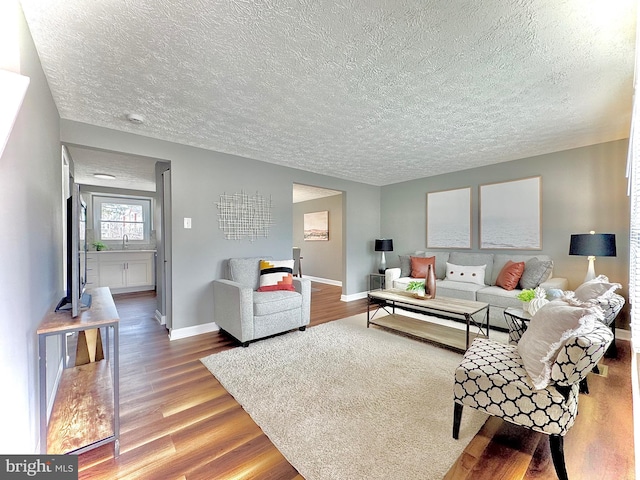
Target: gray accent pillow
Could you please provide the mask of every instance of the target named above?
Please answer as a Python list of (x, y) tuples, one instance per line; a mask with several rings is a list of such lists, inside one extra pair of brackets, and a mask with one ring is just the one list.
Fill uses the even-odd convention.
[(519, 288), (524, 289), (531, 289), (535, 288), (548, 279), (552, 273), (553, 265), (553, 260), (544, 261), (534, 257), (525, 262), (525, 268), (519, 282)]
[(411, 262), (410, 255), (399, 255), (401, 273), (400, 277), (410, 277), (411, 269)]

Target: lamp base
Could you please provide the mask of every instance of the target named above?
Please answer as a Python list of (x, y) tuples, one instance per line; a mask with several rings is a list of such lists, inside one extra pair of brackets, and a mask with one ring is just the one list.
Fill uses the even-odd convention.
[(381, 257), (379, 265), (378, 271), (380, 274), (384, 274), (386, 270), (386, 264), (385, 253), (383, 250), (381, 253)]
[(587, 282), (596, 278), (595, 269), (595, 256), (588, 256), (588, 261), (589, 261), (587, 273), (585, 277), (584, 282)]

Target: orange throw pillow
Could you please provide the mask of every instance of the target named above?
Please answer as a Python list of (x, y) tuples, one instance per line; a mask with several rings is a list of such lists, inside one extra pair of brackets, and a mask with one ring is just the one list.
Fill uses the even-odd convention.
[(500, 272), (496, 280), (496, 286), (502, 287), (506, 290), (512, 290), (516, 288), (521, 277), (524, 271), (525, 262), (515, 262), (508, 260)]
[(410, 257), (411, 263), (411, 278), (425, 278), (427, 274), (428, 269), (428, 265), (431, 265), (435, 272), (435, 256), (429, 257)]

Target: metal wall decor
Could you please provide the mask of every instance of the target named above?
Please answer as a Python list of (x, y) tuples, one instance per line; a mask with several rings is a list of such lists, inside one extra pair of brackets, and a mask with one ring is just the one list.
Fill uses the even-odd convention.
[(267, 238), (269, 234), (269, 228), (274, 224), (271, 213), (272, 207), (272, 201), (271, 197), (267, 198), (257, 192), (255, 196), (250, 196), (243, 191), (242, 192), (233, 194), (220, 194), (220, 200), (217, 205), (219, 212), (219, 227), (223, 232), (226, 239), (233, 240), (239, 240), (244, 238), (248, 238), (252, 241), (259, 237), (263, 237)]

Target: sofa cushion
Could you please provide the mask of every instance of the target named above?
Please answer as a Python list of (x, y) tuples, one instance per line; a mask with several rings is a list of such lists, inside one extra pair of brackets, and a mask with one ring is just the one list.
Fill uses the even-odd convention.
[(444, 279), (446, 275), (446, 263), (449, 259), (449, 252), (445, 251), (416, 251), (414, 256), (435, 257), (435, 271), (437, 279)]
[(413, 278), (425, 278), (428, 272), (428, 266), (431, 265), (435, 270), (435, 257), (417, 257), (411, 256), (411, 272), (410, 276)]
[(281, 312), (287, 310), (296, 309), (300, 309), (302, 304), (302, 295), (296, 292), (284, 290), (276, 290), (278, 291), (263, 292), (257, 291), (253, 293), (254, 315), (258, 316), (268, 315)]
[(261, 292), (280, 290), (285, 290), (294, 291), (293, 282), (293, 273), (294, 259), (277, 261), (271, 260), (260, 260), (260, 286), (257, 290)]
[(476, 292), (487, 287), (487, 286), (470, 283), (466, 283), (448, 280), (438, 280), (436, 283), (436, 297), (446, 297), (476, 301)]
[(535, 257), (525, 261), (525, 268), (519, 283), (519, 287), (522, 289), (531, 289), (535, 288), (548, 279), (551, 275), (553, 267), (553, 260), (541, 260)]
[(525, 267), (525, 262), (515, 262), (508, 260), (497, 277), (495, 283), (496, 286), (504, 288), (506, 290), (513, 290), (517, 287)]
[(522, 308), (522, 301), (515, 297), (522, 291), (518, 289), (506, 290), (498, 286), (490, 286), (482, 289), (477, 292), (476, 297), (476, 301), (484, 302), (494, 306), (506, 308), (511, 307), (518, 308)]
[(458, 265), (447, 262), (447, 268), (446, 279), (448, 280), (481, 285), (485, 286), (485, 277), (486, 265), (474, 266), (462, 265)]
[(497, 277), (501, 271), (508, 261), (517, 262), (525, 262), (525, 267), (527, 261), (533, 258), (545, 261), (550, 261), (552, 260), (550, 256), (541, 254), (540, 255), (522, 254), (494, 254), (493, 270), (493, 274), (489, 285), (495, 285), (496, 283)]
[(461, 252), (454, 251), (450, 253), (448, 262), (456, 265), (477, 266), (486, 265), (485, 274), (485, 283), (487, 286), (492, 278), (493, 272), (494, 254), (483, 253)]
[(400, 277), (409, 277), (411, 274), (411, 256), (409, 255), (399, 255), (400, 267), (401, 270)]

